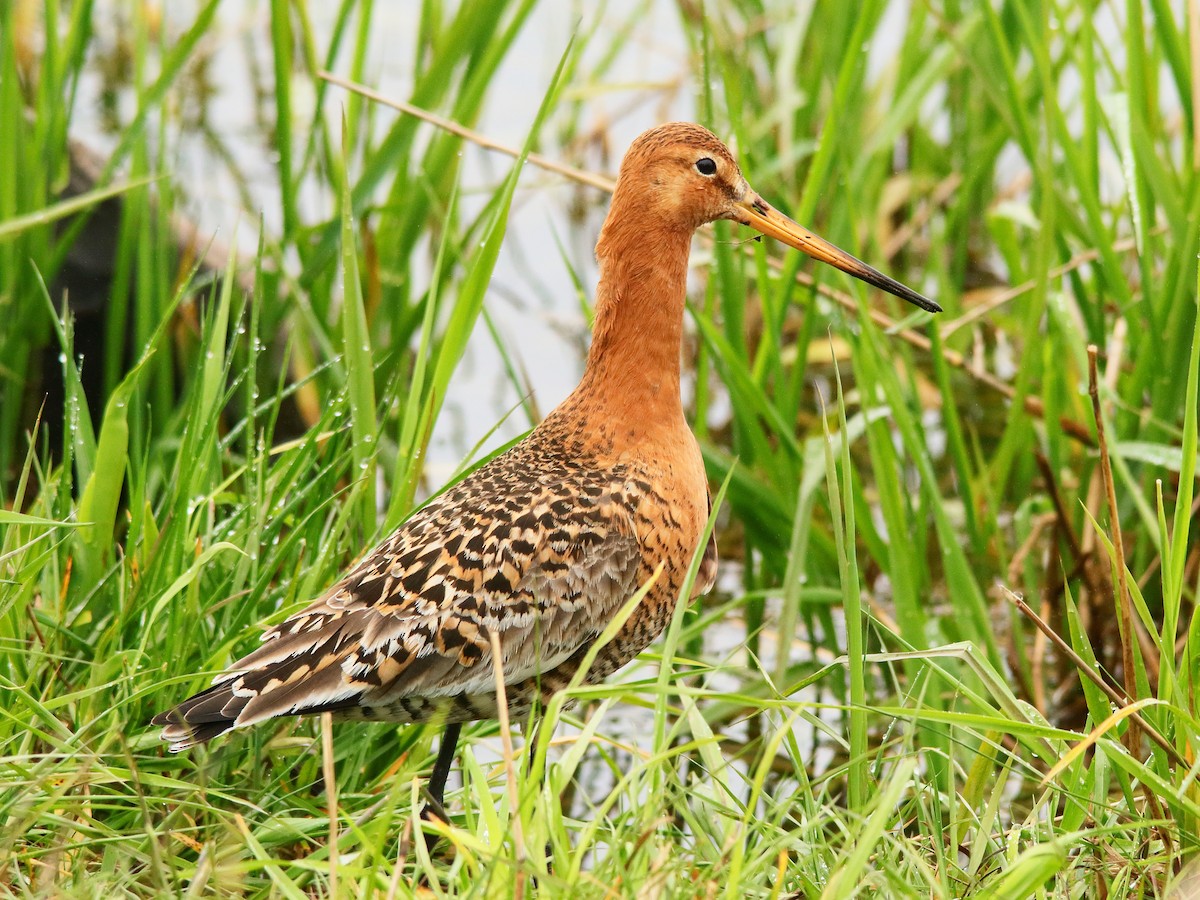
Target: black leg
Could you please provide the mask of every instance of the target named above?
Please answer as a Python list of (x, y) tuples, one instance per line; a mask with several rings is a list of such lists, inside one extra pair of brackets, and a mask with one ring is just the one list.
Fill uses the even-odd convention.
[[(528, 756), (528, 772), (532, 774), (536, 761), (538, 742), (540, 734), (540, 719), (534, 724), (529, 724), (532, 718), (522, 727), (526, 737)], [(547, 767), (549, 761), (547, 758)]]
[[(427, 801), (420, 814), (421, 819), (427, 821), (436, 818), (448, 824), (449, 818), (443, 804), (445, 787), (454, 759), (456, 749), (462, 726), (460, 722), (445, 726), (433, 770), (425, 790)], [(439, 838), (431, 834), (425, 834), (424, 839), (427, 850), (433, 852)], [(401, 843), (400, 853), (404, 857), (410, 848), (409, 840), (407, 836)]]
[[(540, 718), (532, 714), (521, 727), (526, 740), (528, 756), (528, 772), (531, 777), (536, 763), (537, 750), (542, 722)], [(549, 870), (552, 874), (554, 870), (553, 859), (553, 844), (548, 840), (544, 848)], [(545, 780), (549, 766), (549, 758), (546, 758), (546, 770), (541, 774)]]
[(428, 818), (428, 814), (432, 812), (444, 821), (448, 821), (443, 804), (445, 787), (453, 762), (462, 726), (460, 722), (445, 726), (436, 761), (426, 789), (430, 799), (422, 814), (422, 818)]

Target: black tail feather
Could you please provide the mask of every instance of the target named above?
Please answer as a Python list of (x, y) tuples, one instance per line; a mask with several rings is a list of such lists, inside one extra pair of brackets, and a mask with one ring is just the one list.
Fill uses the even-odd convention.
[(155, 715), (151, 720), (151, 724), (164, 726), (162, 738), (170, 742), (172, 751), (176, 752), (208, 741), (233, 728), (242, 704), (236, 703), (237, 698), (228, 684), (219, 684), (193, 695), (170, 710)]

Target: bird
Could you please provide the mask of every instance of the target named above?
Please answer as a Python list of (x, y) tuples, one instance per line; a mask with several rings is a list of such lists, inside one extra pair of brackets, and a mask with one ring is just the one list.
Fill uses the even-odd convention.
[(440, 724), (445, 728), (427, 788), (428, 808), (439, 812), (463, 723), (498, 717), (492, 636), (498, 638), (509, 718), (519, 721), (568, 685), (605, 628), (639, 590), (650, 585), (618, 631), (597, 653), (582, 683), (597, 684), (632, 660), (660, 634), (673, 615), (695, 553), (703, 555), (688, 600), (709, 591), (716, 577), (716, 540), (699, 547), (711, 512), (711, 496), (699, 446), (686, 419), (680, 392), (682, 338), (690, 244), (697, 228), (718, 219), (743, 224), (934, 314), (941, 306), (820, 238), (767, 203), (746, 181), (730, 149), (708, 129), (680, 121), (652, 128), (638, 136), (626, 151), (596, 248), (599, 276), (595, 299), (593, 336), (580, 384), (527, 436), (421, 507), (308, 606), (265, 631), (258, 647), (229, 666), (209, 687), (152, 718), (173, 751), (185, 750), (229, 731), (277, 718), (332, 712), (335, 719)]

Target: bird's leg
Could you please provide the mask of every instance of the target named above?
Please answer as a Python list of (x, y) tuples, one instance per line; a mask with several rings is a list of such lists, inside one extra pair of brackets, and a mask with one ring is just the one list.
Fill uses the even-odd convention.
[[(525, 737), (528, 768), (528, 776), (532, 779), (536, 766), (538, 745), (543, 721), (534, 708), (521, 726)], [(554, 868), (553, 842), (547, 841), (544, 849), (548, 871), (553, 873)], [(549, 760), (547, 756), (542, 774), (543, 783), (548, 776)]]
[(461, 723), (453, 723), (446, 726), (443, 732), (438, 753), (432, 773), (426, 788), (426, 792), (429, 799), (422, 811), (421, 818), (428, 820), (431, 813), (446, 823), (450, 820), (443, 805), (445, 787), (453, 762), (462, 726)]
[(531, 776), (536, 764), (537, 758), (538, 738), (539, 740), (541, 722), (540, 718), (534, 723), (532, 714), (523, 726), (523, 728), (526, 738), (528, 754), (528, 772)]

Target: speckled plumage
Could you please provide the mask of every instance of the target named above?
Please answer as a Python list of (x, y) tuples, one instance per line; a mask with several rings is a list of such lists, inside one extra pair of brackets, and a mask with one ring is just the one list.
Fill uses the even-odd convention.
[[(926, 308), (937, 307), (777, 214), (748, 187), (727, 147), (700, 126), (677, 123), (653, 129), (635, 140), (625, 158), (596, 253), (600, 268), (593, 344), (580, 385), (527, 438), (423, 507), (313, 604), (266, 632), (260, 647), (236, 662), (207, 689), (154, 718), (175, 751), (272, 717), (332, 711), (339, 718), (452, 724), (496, 715), (490, 632), (499, 636), (510, 714), (517, 718), (567, 685), (592, 645), (620, 608), (643, 584), (651, 587), (613, 640), (601, 649), (585, 679), (592, 684), (622, 667), (658, 636), (672, 615), (709, 514), (708, 488), (698, 445), (685, 420), (680, 399), (680, 356), (689, 246), (696, 227), (723, 217), (753, 226)], [(709, 540), (693, 592), (708, 591), (716, 574), (716, 549)]]
[[(471, 720), (496, 716), (489, 628), (499, 633), (512, 716), (521, 717), (533, 703), (566, 685), (592, 641), (659, 562), (643, 548), (685, 547), (675, 532), (683, 523), (653, 483), (655, 468), (624, 463), (605, 464), (565, 433), (562, 414), (552, 416), (522, 443), (486, 465), (419, 511), (314, 604), (265, 633), (262, 646), (236, 662), (207, 690), (180, 706), (186, 724), (168, 723), (163, 736), (178, 750), (234, 727), (272, 717), (331, 710), (340, 718), (406, 722)], [(599, 680), (624, 665), (654, 639), (668, 618), (691, 557), (691, 546), (681, 566), (668, 566), (648, 596), (590, 669), (589, 681)], [(716, 568), (714, 546), (699, 581), (706, 591)]]

